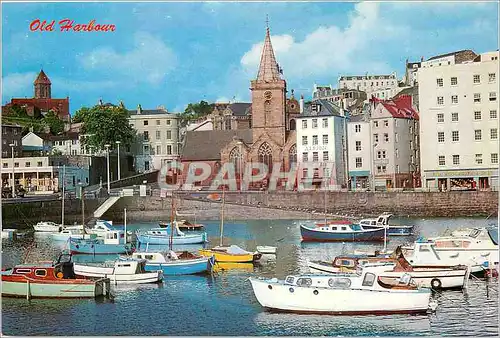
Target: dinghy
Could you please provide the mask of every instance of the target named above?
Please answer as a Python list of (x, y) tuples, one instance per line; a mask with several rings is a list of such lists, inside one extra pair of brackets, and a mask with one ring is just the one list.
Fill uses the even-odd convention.
[[(137, 237), (137, 241), (141, 244), (162, 245), (168, 245), (170, 242), (170, 231), (164, 228), (156, 228), (148, 230), (144, 233), (138, 232), (136, 233)], [(207, 236), (206, 232), (194, 234), (186, 234), (180, 231), (175, 221), (174, 225), (175, 223), (173, 239), (172, 240), (174, 245), (187, 244), (196, 244), (205, 243), (207, 240)]]
[(257, 246), (256, 249), (259, 253), (264, 254), (276, 254), (276, 249), (278, 248), (271, 246)]
[(145, 268), (146, 271), (152, 271), (161, 270), (164, 275), (183, 275), (192, 274), (211, 273), (215, 262), (214, 257), (205, 257), (187, 252), (175, 252), (171, 251), (169, 252), (134, 252), (131, 257), (138, 259), (143, 259), (146, 261)]

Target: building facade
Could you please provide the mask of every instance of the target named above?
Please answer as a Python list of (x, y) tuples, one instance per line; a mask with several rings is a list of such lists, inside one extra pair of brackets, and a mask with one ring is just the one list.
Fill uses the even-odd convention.
[(2, 158), (12, 157), (12, 152), (14, 152), (14, 157), (20, 156), (22, 152), (22, 127), (18, 125), (14, 125), (2, 124)]
[(206, 117), (211, 120), (214, 128), (214, 130), (224, 130), (247, 129), (251, 129), (251, 103), (235, 102), (237, 103), (216, 103), (213, 112)]
[(450, 190), (461, 189), (485, 189), (498, 184), (498, 62), (499, 51), (489, 52), (478, 55), (471, 51), (459, 51), (424, 62), (418, 72), (421, 119), (420, 135), (422, 156), (421, 163), (424, 186), (430, 189)]
[(129, 121), (131, 126), (136, 129), (138, 138), (136, 146), (135, 165), (136, 171), (140, 173), (161, 169), (163, 164), (179, 158), (179, 119), (177, 114), (168, 112), (165, 108), (161, 107), (151, 110), (143, 110), (140, 104), (136, 110), (129, 110), (130, 116)]
[(347, 125), (348, 151), (348, 167), (351, 190), (364, 190), (369, 189), (371, 185), (370, 181), (372, 168), (372, 154), (370, 150), (372, 149), (372, 144), (371, 140), (369, 110), (364, 114), (360, 114), (355, 116), (351, 116)]
[(352, 76), (341, 76), (338, 82), (339, 84), (338, 88), (343, 89), (354, 89), (366, 92), (370, 98), (372, 92), (383, 89), (392, 89), (398, 87), (398, 81), (396, 76), (396, 72), (388, 75), (374, 75)]

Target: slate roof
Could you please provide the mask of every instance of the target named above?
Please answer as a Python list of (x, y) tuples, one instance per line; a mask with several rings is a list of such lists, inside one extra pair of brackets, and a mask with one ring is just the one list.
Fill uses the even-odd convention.
[(232, 141), (234, 137), (241, 138), (245, 144), (252, 144), (252, 129), (241, 129), (239, 130), (219, 130), (197, 131), (187, 131), (185, 138), (185, 142), (182, 153), (181, 159), (185, 161), (207, 161), (220, 160), (220, 152), (226, 145)]
[(233, 103), (229, 105), (229, 109), (232, 111), (234, 116), (244, 116), (248, 115), (251, 111), (251, 103)]
[(351, 115), (349, 119), (349, 122), (360, 122), (364, 121), (364, 114), (358, 114), (356, 115)]
[(459, 50), (461, 51), (457, 51), (448, 53), (435, 56), (428, 59), (427, 61), (429, 61), (445, 57), (460, 54), (465, 52), (470, 53), (475, 53), (471, 50)]
[(153, 110), (142, 109), (140, 114), (138, 114), (137, 110), (129, 110), (127, 111), (131, 114), (130, 115), (152, 115), (167, 114), (174, 115), (171, 117), (175, 117), (176, 114), (174, 114), (162, 109), (151, 109)]
[[(301, 112), (300, 118), (306, 117), (329, 116), (342, 116), (341, 109), (339, 106), (327, 100), (323, 99), (318, 99), (313, 102), (304, 104), (304, 109), (302, 114)], [(319, 112), (312, 110), (314, 104), (320, 104), (321, 107)]]

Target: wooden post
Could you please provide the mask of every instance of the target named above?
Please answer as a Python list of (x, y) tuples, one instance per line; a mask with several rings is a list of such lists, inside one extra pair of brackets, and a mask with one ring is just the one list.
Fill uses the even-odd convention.
[(30, 300), (31, 296), (30, 287), (30, 282), (31, 281), (27, 280), (27, 290), (26, 299), (29, 300)]

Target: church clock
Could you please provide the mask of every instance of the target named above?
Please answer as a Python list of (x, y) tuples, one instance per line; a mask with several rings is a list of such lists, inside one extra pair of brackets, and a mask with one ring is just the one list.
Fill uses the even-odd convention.
[(266, 100), (270, 100), (272, 97), (272, 92), (270, 91), (265, 91), (264, 93), (264, 97)]

